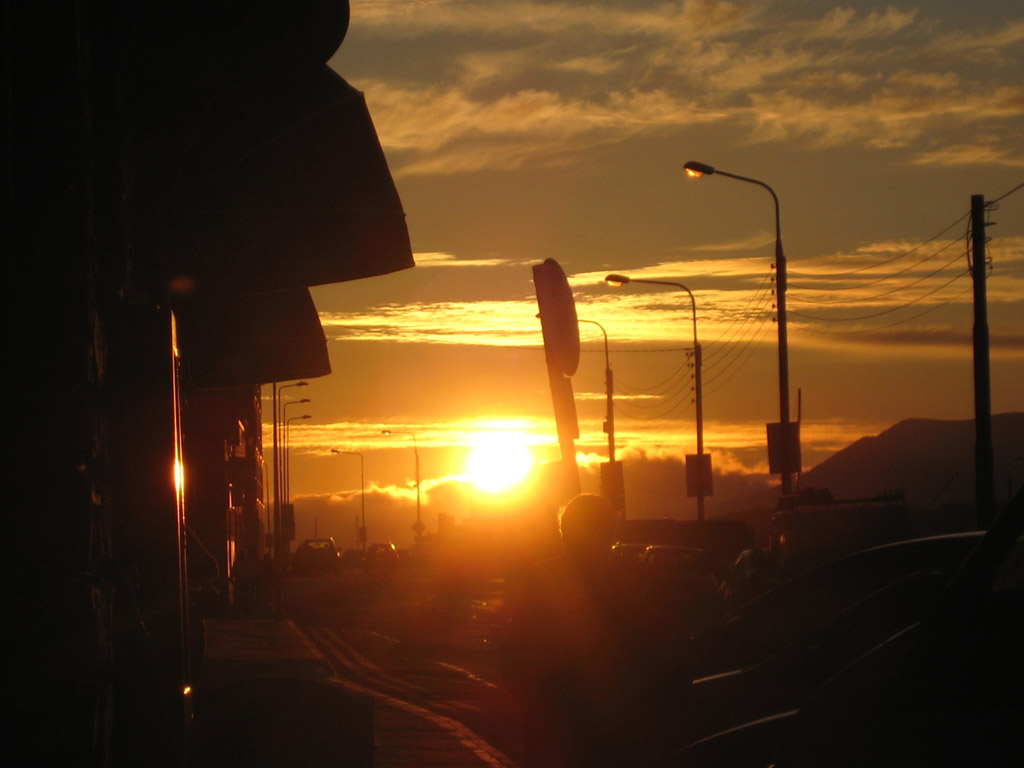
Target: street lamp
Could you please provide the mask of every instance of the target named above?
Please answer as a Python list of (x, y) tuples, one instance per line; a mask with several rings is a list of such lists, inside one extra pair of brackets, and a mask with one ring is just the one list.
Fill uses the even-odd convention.
[(690, 289), (681, 283), (666, 281), (634, 278), (619, 274), (610, 274), (605, 279), (606, 284), (616, 287), (631, 283), (642, 283), (674, 287), (686, 291), (691, 300), (692, 310), (695, 380), (696, 429), (697, 439), (697, 472), (696, 476), (698, 520), (703, 522), (705, 508), (704, 499), (707, 486), (705, 480), (710, 477), (710, 464), (707, 471), (704, 467), (703, 432), (702, 384), (702, 353), (697, 334), (696, 309), (695, 297)]
[(338, 449), (331, 449), (331, 453), (358, 456), (360, 460), (361, 484), (361, 522), (359, 530), (359, 537), (361, 549), (365, 551), (366, 542), (367, 538), (366, 533), (365, 506), (365, 486), (364, 457), (362, 453), (342, 450)]
[(289, 463), (290, 463), (289, 451), (289, 444), (290, 440), (287, 427), (288, 422), (287, 409), (290, 405), (301, 404), (308, 404), (312, 400), (308, 398), (303, 398), (299, 400), (284, 402), (282, 406), (281, 420), (286, 426), (283, 436), (282, 444), (282, 474), (283, 478), (282, 483), (282, 497), (284, 503), (290, 503), (290, 498)]
[(289, 452), (290, 446), (290, 422), (304, 419), (308, 420), (312, 417), (308, 414), (288, 418), (284, 421), (286, 425), (284, 437), (283, 466), (284, 471), (283, 474), (284, 479), (283, 486), (283, 496), (285, 504), (290, 504), (290, 456)]
[(613, 397), (613, 376), (610, 364), (608, 337), (605, 329), (599, 322), (580, 318), (577, 321), (597, 326), (603, 334), (606, 366), (605, 372), (606, 394), (606, 420), (604, 424), (604, 430), (608, 436), (608, 450), (609, 462), (615, 462), (614, 416)]
[(282, 534), (281, 525), (281, 502), (281, 480), (283, 472), (279, 450), (279, 427), (281, 412), (280, 398), (283, 390), (292, 387), (301, 387), (308, 386), (308, 382), (300, 381), (292, 384), (287, 384), (279, 387), (277, 382), (273, 382), (272, 389), (272, 453), (274, 480), (274, 496), (273, 500), (274, 520), (274, 556), (275, 560), (283, 561), (287, 553), (287, 545)]
[(415, 434), (411, 432), (388, 430), (386, 429), (381, 431), (383, 435), (392, 435), (397, 434), (406, 435), (412, 438), (414, 450), (415, 464), (416, 500), (416, 510), (417, 518), (413, 528), (417, 538), (422, 535), (424, 528), (421, 518), (420, 476), (420, 461), (418, 451), (418, 447)]
[[(799, 439), (791, 434), (790, 419), (787, 322), (786, 317), (786, 260), (781, 239), (780, 206), (776, 193), (769, 185), (759, 180), (725, 172), (701, 162), (689, 161), (683, 165), (687, 175), (694, 178), (715, 174), (761, 186), (771, 194), (775, 209), (775, 265), (777, 272), (777, 311), (780, 414), (779, 453), (781, 460), (779, 464), (783, 496), (792, 492), (791, 471), (799, 471), (799, 459), (791, 460), (799, 455)], [(794, 436), (797, 442), (792, 444)], [(794, 470), (793, 463), (798, 464)]]

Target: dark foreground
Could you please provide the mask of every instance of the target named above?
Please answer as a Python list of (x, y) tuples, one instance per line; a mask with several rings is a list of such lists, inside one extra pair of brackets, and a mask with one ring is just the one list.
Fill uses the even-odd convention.
[(286, 579), (282, 583), (282, 611), (323, 655), (336, 678), (351, 693), (372, 698), (374, 715), (374, 766), (518, 766), (521, 751), (518, 713), (501, 684), (497, 646), (502, 619), (503, 585), (500, 580), (474, 580), (456, 585), (443, 585), (429, 570), (395, 569), (388, 572), (343, 571), (337, 576)]

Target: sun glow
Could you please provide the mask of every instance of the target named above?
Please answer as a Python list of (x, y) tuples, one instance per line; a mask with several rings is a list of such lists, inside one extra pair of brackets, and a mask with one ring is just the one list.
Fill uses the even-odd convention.
[(526, 478), (535, 462), (525, 435), (517, 432), (485, 433), (477, 437), (466, 465), (466, 477), (481, 490), (491, 493), (498, 493), (514, 487)]

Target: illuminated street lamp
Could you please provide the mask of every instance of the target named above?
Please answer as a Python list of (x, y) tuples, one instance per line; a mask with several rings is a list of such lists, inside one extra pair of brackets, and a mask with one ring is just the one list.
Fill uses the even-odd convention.
[(283, 496), (285, 504), (290, 504), (290, 457), (289, 453), (290, 443), (290, 422), (297, 420), (307, 420), (312, 417), (308, 414), (287, 418), (285, 421), (284, 448), (283, 455), (283, 476), (284, 480), (283, 485)]
[[(777, 272), (777, 308), (780, 417), (778, 464), (781, 476), (782, 495), (792, 492), (791, 473), (799, 471), (799, 436), (791, 433), (790, 420), (787, 323), (786, 316), (786, 260), (781, 239), (780, 206), (776, 193), (769, 185), (759, 180), (725, 172), (701, 162), (689, 161), (683, 165), (687, 175), (694, 178), (715, 174), (761, 186), (771, 194), (775, 209), (775, 265)], [(773, 454), (769, 440), (769, 457)]]
[(360, 460), (361, 486), (361, 522), (358, 536), (360, 543), (361, 549), (365, 551), (366, 541), (367, 542), (365, 512), (365, 486), (364, 457), (362, 453), (342, 450), (338, 449), (331, 449), (331, 453), (336, 454), (341, 454), (358, 456)]
[[(604, 280), (609, 286), (617, 287), (631, 283), (642, 283), (674, 287), (686, 291), (691, 300), (693, 333), (695, 379), (695, 396), (697, 447), (696, 472), (693, 476), (696, 492), (699, 522), (704, 520), (704, 497), (710, 489), (710, 457), (705, 461), (703, 445), (702, 370), (702, 350), (697, 336), (696, 303), (692, 291), (683, 284), (675, 282), (634, 278), (619, 274), (610, 274)], [(690, 486), (690, 474), (688, 470), (688, 486)]]
[(386, 429), (381, 431), (383, 435), (392, 435), (397, 434), (406, 435), (412, 438), (414, 450), (415, 464), (416, 504), (416, 511), (417, 517), (413, 529), (418, 539), (425, 530), (421, 518), (420, 476), (420, 462), (417, 443), (415, 434), (411, 432), (388, 430)]
[(284, 540), (282, 528), (282, 481), (283, 471), (279, 449), (279, 427), (282, 408), (280, 398), (284, 390), (291, 387), (301, 387), (308, 386), (308, 382), (301, 381), (291, 384), (287, 384), (279, 387), (277, 381), (272, 384), (272, 453), (274, 480), (274, 495), (273, 500), (274, 522), (274, 560), (283, 561), (287, 554), (287, 544)]

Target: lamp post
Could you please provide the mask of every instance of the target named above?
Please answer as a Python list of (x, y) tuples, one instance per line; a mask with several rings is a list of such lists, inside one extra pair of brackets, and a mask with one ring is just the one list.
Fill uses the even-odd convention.
[(688, 175), (694, 178), (715, 174), (761, 186), (771, 194), (775, 210), (775, 264), (777, 272), (777, 298), (778, 356), (780, 412), (779, 454), (781, 458), (779, 466), (781, 477), (782, 495), (790, 494), (792, 490), (791, 471), (799, 471), (799, 467), (793, 470), (791, 457), (798, 456), (799, 443), (791, 446), (790, 417), (788, 358), (788, 341), (786, 311), (786, 290), (787, 286), (786, 261), (782, 244), (780, 218), (780, 204), (775, 191), (763, 181), (722, 171), (710, 165), (695, 161), (690, 161), (684, 164), (684, 168)]
[(274, 496), (273, 500), (274, 518), (274, 560), (283, 561), (287, 553), (287, 548), (281, 529), (281, 490), (281, 479), (282, 475), (281, 458), (279, 451), (279, 428), (281, 409), (280, 397), (284, 390), (291, 387), (301, 387), (308, 386), (308, 382), (304, 381), (279, 386), (275, 381), (272, 387), (272, 453), (274, 480)]
[(698, 463), (697, 468), (697, 499), (698, 521), (704, 521), (705, 504), (704, 500), (706, 487), (705, 480), (706, 476), (703, 464), (703, 418), (702, 395), (702, 353), (697, 334), (696, 303), (693, 293), (687, 286), (677, 282), (633, 278), (619, 274), (610, 274), (604, 279), (607, 284), (615, 287), (631, 283), (642, 283), (674, 287), (686, 291), (691, 300), (692, 310), (693, 339), (694, 351), (696, 430)]
[(290, 504), (290, 456), (289, 452), (290, 444), (290, 422), (297, 420), (309, 419), (312, 417), (308, 414), (301, 415), (285, 419), (286, 428), (285, 426), (283, 461), (284, 476), (283, 488), (284, 492), (283, 496), (285, 504)]
[(365, 506), (365, 486), (364, 457), (362, 453), (342, 450), (338, 449), (331, 449), (331, 453), (358, 456), (360, 460), (360, 472), (361, 480), (360, 484), (361, 490), (361, 520), (358, 539), (360, 540), (361, 550), (365, 551), (366, 542), (367, 538), (366, 533)]
[(283, 473), (282, 488), (283, 492), (282, 497), (284, 503), (290, 502), (289, 463), (290, 460), (288, 451), (289, 442), (287, 409), (290, 405), (301, 404), (306, 404), (312, 401), (308, 398), (303, 398), (299, 400), (284, 402), (282, 406), (281, 421), (286, 425), (285, 428), (282, 441), (282, 467)]
[(422, 535), (424, 528), (421, 518), (420, 474), (420, 462), (416, 437), (414, 433), (406, 431), (382, 430), (382, 435), (391, 435), (398, 434), (410, 436), (413, 442), (415, 463), (416, 503), (416, 522), (413, 527), (414, 532), (418, 538)]
[(606, 330), (599, 322), (580, 318), (578, 322), (587, 323), (597, 326), (603, 334), (606, 367), (605, 372), (606, 396), (606, 419), (604, 425), (604, 430), (608, 436), (608, 450), (609, 462), (615, 462), (614, 414), (613, 397), (613, 376), (610, 364), (608, 338)]

